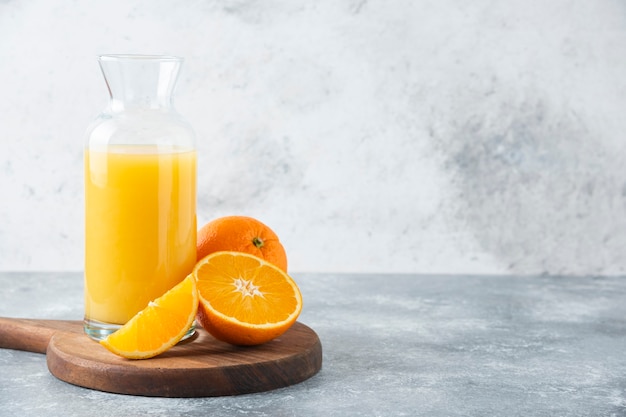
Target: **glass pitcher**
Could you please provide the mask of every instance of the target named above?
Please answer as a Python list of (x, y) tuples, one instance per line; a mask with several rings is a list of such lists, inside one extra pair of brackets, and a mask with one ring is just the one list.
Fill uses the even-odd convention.
[[(85, 172), (85, 261), (84, 282), (85, 310), (84, 327), (86, 334), (97, 340), (103, 339), (123, 325), (150, 302), (184, 279), (192, 270), (196, 260), (196, 150), (193, 130), (173, 107), (172, 96), (183, 59), (172, 56), (133, 55), (103, 55), (97, 58), (110, 94), (109, 104), (87, 131), (87, 141), (84, 154)], [(193, 334), (193, 327), (187, 335)]]

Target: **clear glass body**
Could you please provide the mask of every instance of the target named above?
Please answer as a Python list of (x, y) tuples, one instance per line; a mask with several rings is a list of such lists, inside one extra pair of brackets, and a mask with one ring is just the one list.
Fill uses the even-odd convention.
[(184, 279), (192, 270), (196, 260), (196, 154), (193, 129), (175, 110), (172, 104), (172, 96), (182, 61), (179, 57), (136, 55), (102, 55), (98, 60), (110, 94), (109, 104), (88, 129), (84, 160), (85, 166), (85, 309), (84, 330), (90, 337), (100, 340), (124, 324), (153, 300)]

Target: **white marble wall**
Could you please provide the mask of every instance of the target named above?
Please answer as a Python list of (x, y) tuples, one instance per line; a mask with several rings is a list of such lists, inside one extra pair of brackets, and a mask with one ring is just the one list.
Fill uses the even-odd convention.
[(0, 0), (0, 270), (78, 270), (82, 268), (82, 151), (84, 130), (108, 98), (95, 58), (100, 53), (167, 53), (186, 57), (177, 92), (177, 107), (195, 127), (199, 141), (199, 222), (227, 214), (247, 214), (265, 221), (280, 235), (288, 251), (292, 271), (360, 271), (364, 272), (622, 274), (626, 266), (626, 140), (626, 3), (613, 0), (436, 1), (418, 0), (325, 0), (148, 1)]

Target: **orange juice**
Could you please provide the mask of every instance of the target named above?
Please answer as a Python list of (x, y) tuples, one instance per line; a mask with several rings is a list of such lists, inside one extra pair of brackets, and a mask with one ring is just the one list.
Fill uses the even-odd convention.
[(164, 150), (156, 146), (112, 145), (103, 150), (85, 150), (85, 319), (112, 324), (124, 324), (151, 301), (164, 293), (186, 277), (193, 270), (196, 260), (196, 152), (172, 149)]

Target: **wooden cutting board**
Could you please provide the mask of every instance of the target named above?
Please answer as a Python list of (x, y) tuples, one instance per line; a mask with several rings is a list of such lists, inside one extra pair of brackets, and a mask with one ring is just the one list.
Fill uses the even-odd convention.
[(322, 346), (316, 333), (304, 324), (297, 322), (281, 337), (262, 345), (251, 347), (233, 346), (216, 340), (199, 326), (195, 335), (155, 358), (144, 360), (129, 360), (116, 356), (84, 334), (81, 321), (67, 321), (0, 318), (0, 347), (46, 354), (48, 370), (59, 379), (78, 386), (109, 392), (134, 395), (168, 397), (200, 397), (234, 395), (265, 391), (283, 387), (301, 382), (316, 374), (322, 367)]

